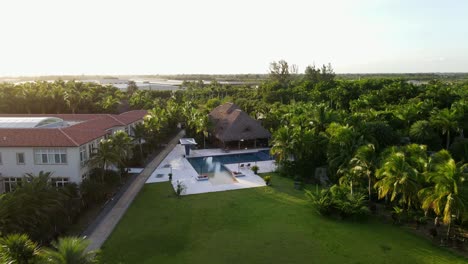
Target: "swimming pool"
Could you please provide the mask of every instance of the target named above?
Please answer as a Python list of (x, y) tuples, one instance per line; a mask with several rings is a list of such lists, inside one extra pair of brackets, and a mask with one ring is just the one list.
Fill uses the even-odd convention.
[(269, 150), (263, 150), (261, 151), (248, 153), (230, 154), (214, 156), (204, 157), (200, 157), (186, 158), (199, 175), (203, 174), (208, 175), (208, 179), (211, 183), (215, 185), (222, 184), (228, 184), (233, 183), (238, 181), (232, 175), (231, 171), (224, 166), (224, 164), (247, 163), (251, 162), (272, 160), (274, 158), (269, 154)]
[[(249, 162), (264, 161), (271, 160), (275, 159), (269, 154), (269, 150), (262, 150), (262, 151), (246, 153), (232, 154), (231, 154), (212, 156), (214, 162), (219, 162), (223, 164), (247, 163)], [(189, 162), (193, 165), (192, 161), (193, 161), (197, 163), (209, 157), (196, 157), (192, 158), (188, 158)]]

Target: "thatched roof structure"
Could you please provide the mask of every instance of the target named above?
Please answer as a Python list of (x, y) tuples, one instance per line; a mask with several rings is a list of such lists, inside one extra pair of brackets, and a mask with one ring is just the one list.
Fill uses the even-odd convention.
[(232, 103), (226, 103), (213, 109), (209, 115), (209, 117), (214, 126), (214, 134), (216, 138), (224, 142), (259, 139), (265, 139), (271, 137), (271, 133), (260, 125), (260, 123), (241, 110), (238, 106)]

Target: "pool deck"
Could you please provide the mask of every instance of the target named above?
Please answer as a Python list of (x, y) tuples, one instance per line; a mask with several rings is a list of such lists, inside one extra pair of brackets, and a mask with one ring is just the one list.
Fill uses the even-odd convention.
[[(183, 145), (177, 145), (166, 157), (148, 179), (145, 183), (153, 183), (170, 181), (168, 175), (172, 170), (167, 164), (171, 165), (173, 174), (172, 185), (176, 190), (177, 181), (181, 181), (186, 187), (184, 195), (196, 194), (210, 192), (215, 192), (265, 186), (265, 183), (261, 177), (254, 174), (252, 170), (247, 168), (240, 168), (238, 164), (224, 164), (230, 171), (237, 171), (239, 167), (240, 172), (246, 176), (236, 178), (237, 182), (229, 184), (213, 185), (209, 180), (201, 181), (196, 180), (198, 173), (184, 156), (185, 152)], [(227, 153), (220, 149), (212, 149), (192, 150), (190, 157), (214, 156), (221, 155), (256, 152), (260, 150), (265, 150), (265, 149), (233, 150)], [(252, 166), (257, 164), (260, 173), (271, 172), (277, 170), (274, 161), (259, 161), (257, 162), (250, 162)]]

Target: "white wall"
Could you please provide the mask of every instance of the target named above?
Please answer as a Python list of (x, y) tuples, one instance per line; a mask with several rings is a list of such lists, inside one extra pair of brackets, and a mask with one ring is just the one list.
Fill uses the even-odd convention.
[[(55, 165), (49, 164), (45, 165), (35, 164), (34, 159), (34, 148), (30, 147), (0, 147), (0, 152), (2, 156), (2, 163), (0, 166), (0, 172), (3, 177), (21, 177), (26, 173), (32, 173), (36, 175), (41, 171), (48, 172), (52, 172), (54, 177), (68, 177), (70, 182), (81, 183), (79, 147), (67, 148), (67, 164), (61, 165)], [(21, 165), (17, 164), (16, 153), (24, 153), (25, 157), (25, 164)]]

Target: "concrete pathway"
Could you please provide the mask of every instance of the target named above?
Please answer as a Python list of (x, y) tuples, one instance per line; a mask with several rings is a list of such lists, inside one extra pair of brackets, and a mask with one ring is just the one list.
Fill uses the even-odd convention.
[(153, 159), (131, 184), (122, 196), (118, 200), (115, 205), (100, 222), (91, 234), (86, 238), (90, 240), (90, 245), (88, 246), (88, 250), (95, 250), (100, 248), (112, 232), (136, 196), (142, 188), (146, 181), (153, 172), (178, 143), (180, 138), (181, 138), (185, 135), (185, 131), (181, 130), (177, 136), (173, 138), (162, 152)]

